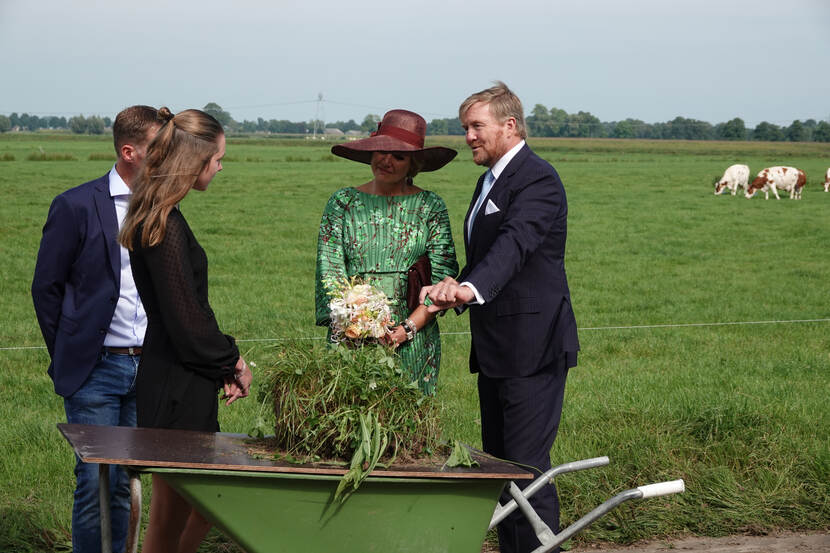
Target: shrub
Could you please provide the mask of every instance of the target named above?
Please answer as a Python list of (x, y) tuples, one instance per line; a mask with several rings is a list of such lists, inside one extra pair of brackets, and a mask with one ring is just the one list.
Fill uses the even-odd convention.
[[(397, 458), (408, 460), (431, 456), (437, 447), (439, 431), (438, 410), (433, 397), (423, 395), (416, 382), (406, 382), (393, 351), (381, 346), (349, 347), (342, 345), (319, 345), (310, 348), (306, 345), (292, 344), (279, 349), (272, 367), (265, 372), (264, 394), (259, 397), (263, 405), (272, 404), (275, 417), (275, 436), (271, 444), (278, 452), (275, 456), (289, 461), (312, 462), (323, 460), (340, 464), (348, 461), (349, 469), (339, 483), (333, 499), (343, 501), (359, 487), (361, 483), (375, 467), (383, 462), (390, 464)], [(264, 427), (264, 421), (258, 420), (257, 424)]]
[(114, 153), (94, 152), (89, 154), (88, 161), (115, 161), (116, 157)]
[(361, 441), (361, 415), (372, 418), (386, 435), (393, 449), (381, 458), (388, 461), (398, 457), (410, 459), (432, 454), (437, 446), (439, 435), (438, 407), (433, 397), (423, 395), (415, 382), (407, 382), (402, 375), (395, 354), (383, 347), (369, 346), (361, 348), (351, 348), (340, 345), (317, 345), (309, 348), (307, 344), (293, 344), (279, 347), (273, 365), (266, 370), (260, 400), (273, 405), (275, 420), (275, 446), (302, 461), (316, 461), (322, 459), (348, 461)]
[(26, 159), (30, 161), (74, 161), (78, 160), (71, 154), (55, 153), (48, 153), (44, 151), (37, 152), (33, 152), (27, 155)]

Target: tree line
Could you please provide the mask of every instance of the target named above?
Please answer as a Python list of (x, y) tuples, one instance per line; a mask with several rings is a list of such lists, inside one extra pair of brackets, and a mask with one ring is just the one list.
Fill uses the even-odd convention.
[[(740, 117), (714, 125), (705, 121), (685, 118), (679, 116), (668, 122), (648, 123), (641, 120), (628, 118), (622, 121), (604, 122), (589, 112), (567, 113), (564, 109), (549, 108), (537, 103), (525, 120), (530, 136), (543, 137), (621, 138), (691, 140), (728, 140), (783, 141), (802, 142), (807, 141), (830, 142), (830, 122), (811, 119), (804, 121), (794, 120), (791, 125), (783, 127), (765, 121), (752, 128), (748, 128)], [(459, 118), (435, 119), (428, 124), (428, 134), (443, 135), (464, 135)]]
[(41, 117), (34, 115), (13, 113), (9, 116), (0, 115), (0, 132), (7, 132), (15, 128), (33, 132), (43, 129), (68, 130), (78, 134), (103, 134), (107, 128), (111, 127), (113, 121), (108, 117), (90, 116), (86, 118), (82, 115), (74, 116), (67, 119), (66, 117), (48, 116)]
[[(761, 141), (830, 142), (830, 123), (813, 119), (796, 120), (786, 127), (764, 121), (749, 129), (740, 117), (714, 125), (707, 122), (678, 116), (671, 121), (652, 123), (630, 118), (620, 121), (604, 122), (589, 112), (570, 113), (555, 107), (549, 109), (541, 104), (536, 104), (526, 119), (529, 135), (539, 137), (626, 138), (655, 139)], [(216, 103), (210, 102), (202, 109), (217, 118), (230, 133), (302, 134), (323, 133), (325, 128), (336, 128), (344, 132), (353, 131), (371, 132), (376, 129), (380, 116), (376, 114), (367, 114), (360, 124), (354, 120), (327, 122), (311, 120), (298, 122), (260, 118), (238, 122)], [(103, 134), (113, 121), (108, 117), (78, 115), (70, 118), (12, 113), (10, 116), (0, 115), (0, 133), (16, 128), (31, 131), (46, 129), (67, 129), (76, 134)], [(434, 119), (427, 124), (427, 135), (464, 135), (464, 130), (457, 118)]]
[(307, 122), (293, 122), (285, 120), (266, 120), (260, 117), (256, 121), (250, 120), (237, 121), (216, 103), (210, 102), (202, 109), (213, 116), (227, 129), (231, 132), (254, 133), (258, 132), (275, 133), (306, 134), (318, 131), (322, 133), (325, 128), (335, 128), (344, 132), (353, 131), (371, 132), (375, 130), (380, 117), (373, 114), (367, 114), (360, 125), (352, 119), (345, 121), (324, 122), (317, 120), (311, 120)]

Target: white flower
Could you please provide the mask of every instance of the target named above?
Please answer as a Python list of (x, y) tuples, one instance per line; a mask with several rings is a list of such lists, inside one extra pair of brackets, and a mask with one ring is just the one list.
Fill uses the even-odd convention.
[(392, 322), (388, 299), (384, 293), (352, 276), (352, 278), (339, 281), (328, 282), (329, 294), (332, 298), (329, 305), (332, 334), (332, 340), (338, 342), (344, 339), (359, 341), (370, 339), (376, 340), (381, 338), (385, 335), (387, 326)]

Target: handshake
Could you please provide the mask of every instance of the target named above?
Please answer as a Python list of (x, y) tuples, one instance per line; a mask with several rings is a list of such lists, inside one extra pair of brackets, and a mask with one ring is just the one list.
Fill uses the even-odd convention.
[(438, 312), (475, 302), (476, 296), (472, 287), (459, 284), (454, 278), (446, 277), (440, 282), (434, 285), (422, 287), (419, 298), (421, 304), (425, 305), (430, 313)]

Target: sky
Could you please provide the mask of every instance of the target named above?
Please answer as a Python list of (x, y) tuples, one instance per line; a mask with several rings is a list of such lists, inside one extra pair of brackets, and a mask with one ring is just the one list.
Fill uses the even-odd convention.
[(427, 119), (456, 117), (458, 106), (467, 96), (501, 79), (520, 96), (528, 115), (536, 104), (577, 112), (586, 110), (605, 122), (633, 118), (651, 123), (671, 120), (678, 116), (718, 123), (740, 116), (749, 127), (765, 121), (784, 126), (797, 119), (830, 120), (830, 1), (826, 0), (420, 0), (412, 3), (393, 0), (240, 0), (216, 2), (209, 0), (39, 0), (0, 0), (0, 114), (113, 116), (131, 104), (168, 105), (174, 112), (215, 102), (236, 119), (357, 120), (398, 107), (416, 111)]

